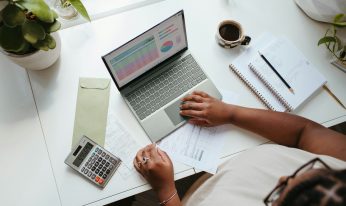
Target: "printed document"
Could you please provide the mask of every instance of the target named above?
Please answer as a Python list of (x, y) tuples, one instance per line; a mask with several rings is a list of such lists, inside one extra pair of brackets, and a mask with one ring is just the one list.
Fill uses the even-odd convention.
[[(217, 134), (223, 130), (223, 126), (206, 128), (208, 127), (201, 127), (190, 124), (186, 124), (180, 128), (160, 141), (159, 145), (160, 149), (165, 150), (172, 159), (183, 163), (212, 174), (216, 173), (219, 162), (220, 153), (223, 149), (222, 147), (224, 143), (224, 137)], [(220, 90), (222, 94), (224, 102), (233, 104), (237, 103), (238, 95), (230, 91), (226, 91)]]

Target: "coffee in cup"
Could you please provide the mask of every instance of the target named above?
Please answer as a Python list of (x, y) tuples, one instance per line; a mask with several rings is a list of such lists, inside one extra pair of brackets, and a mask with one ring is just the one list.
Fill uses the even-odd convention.
[(248, 36), (244, 35), (242, 27), (239, 23), (233, 20), (224, 20), (219, 24), (217, 33), (216, 34), (216, 38), (219, 45), (225, 48), (231, 48), (235, 47), (239, 45), (248, 45), (252, 39)]

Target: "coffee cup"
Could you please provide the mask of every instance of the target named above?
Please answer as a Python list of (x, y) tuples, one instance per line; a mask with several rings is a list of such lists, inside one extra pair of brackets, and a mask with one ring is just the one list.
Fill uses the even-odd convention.
[(247, 45), (250, 43), (251, 39), (250, 37), (245, 35), (243, 31), (242, 26), (237, 22), (233, 20), (224, 20), (219, 24), (218, 29), (216, 35), (216, 39), (219, 45), (225, 48), (233, 48), (239, 45)]

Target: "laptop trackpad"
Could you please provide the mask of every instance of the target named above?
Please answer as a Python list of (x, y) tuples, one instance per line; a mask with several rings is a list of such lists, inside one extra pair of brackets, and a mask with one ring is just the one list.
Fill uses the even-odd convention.
[(170, 107), (165, 108), (165, 111), (168, 116), (174, 125), (177, 125), (187, 119), (187, 118), (184, 117), (180, 115), (180, 106), (182, 101), (181, 100), (177, 100), (176, 102), (169, 106)]

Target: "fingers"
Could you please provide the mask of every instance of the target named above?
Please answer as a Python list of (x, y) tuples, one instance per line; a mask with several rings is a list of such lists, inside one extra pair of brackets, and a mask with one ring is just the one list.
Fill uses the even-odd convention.
[(204, 104), (200, 103), (187, 102), (183, 102), (185, 103), (181, 104), (180, 109), (185, 110), (199, 110), (199, 111), (204, 109)]
[(210, 97), (208, 94), (202, 91), (194, 91), (192, 94), (201, 96), (202, 97), (206, 98)]
[(194, 94), (193, 94), (186, 96), (181, 100), (185, 102), (187, 101), (191, 101), (199, 103), (201, 103), (205, 100), (204, 99), (202, 96)]
[(189, 110), (181, 110), (180, 113), (182, 116), (186, 116), (198, 118), (205, 118), (206, 114), (205, 116), (205, 111)]
[(162, 150), (159, 148), (157, 150), (158, 154), (164, 162), (170, 162), (171, 161), (169, 157), (166, 152)]
[[(134, 165), (138, 172), (142, 173), (141, 170), (143, 167), (147, 167), (149, 165), (155, 163), (153, 162), (159, 158), (158, 156), (159, 156), (157, 152), (156, 145), (154, 144), (149, 144), (151, 145), (147, 145), (145, 148), (141, 149), (138, 151), (134, 160)], [(147, 159), (148, 158), (150, 159)], [(145, 160), (146, 159), (148, 160)]]

